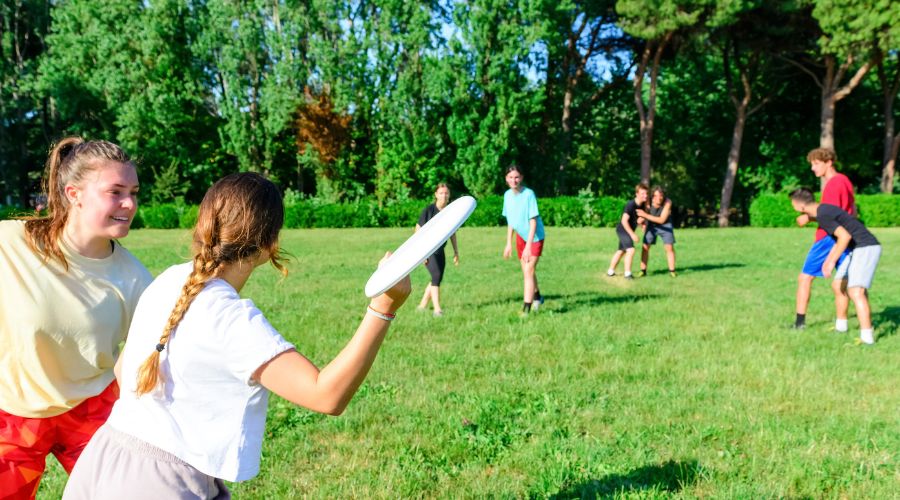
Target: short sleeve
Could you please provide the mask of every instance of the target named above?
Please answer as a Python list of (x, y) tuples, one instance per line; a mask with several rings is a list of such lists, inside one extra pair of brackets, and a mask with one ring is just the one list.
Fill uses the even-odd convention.
[(539, 216), (538, 206), (537, 204), (536, 197), (533, 192), (529, 192), (528, 211), (528, 220)]
[(429, 211), (430, 205), (425, 207), (422, 211), (418, 220), (418, 224), (419, 226), (423, 226), (428, 222), (429, 218)]
[(239, 379), (248, 384), (252, 383), (251, 378), (258, 368), (283, 352), (291, 349), (295, 346), (283, 338), (268, 321), (260, 310), (248, 299), (241, 299), (231, 315), (228, 331), (223, 340), (227, 345), (223, 346), (228, 352), (236, 355), (225, 356), (229, 365), (229, 370)]
[(509, 218), (508, 213), (509, 195), (509, 191), (507, 191), (504, 195), (503, 205), (502, 210), (502, 216), (508, 219)]

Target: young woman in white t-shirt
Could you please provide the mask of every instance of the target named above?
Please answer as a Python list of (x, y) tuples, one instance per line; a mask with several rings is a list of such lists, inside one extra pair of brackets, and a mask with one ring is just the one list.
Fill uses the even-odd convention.
[(335, 415), (341, 414), (371, 368), (394, 314), (410, 294), (409, 277), (371, 301), (356, 334), (332, 362), (320, 370), (298, 352), (271, 325), (251, 301), (238, 294), (256, 267), (268, 261), (284, 273), (277, 239), (285, 217), (281, 196), (274, 184), (255, 172), (228, 175), (211, 187), (201, 203), (193, 240), (193, 261), (171, 267), (156, 279), (141, 296), (122, 356), (116, 366), (122, 392), (109, 419), (90, 442), (72, 474), (63, 498), (229, 498), (229, 493), (222, 480), (244, 481), (258, 474), (269, 390), (310, 410)]

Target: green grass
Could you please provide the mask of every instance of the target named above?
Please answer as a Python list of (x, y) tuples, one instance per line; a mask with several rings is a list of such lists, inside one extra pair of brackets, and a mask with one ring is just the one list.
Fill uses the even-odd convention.
[[(501, 259), (505, 235), (502, 229), (463, 228), (459, 234), (461, 265), (448, 267), (443, 288), (444, 318), (414, 311), (428, 277), (422, 268), (413, 273), (414, 292), (400, 313), (365, 385), (342, 417), (324, 417), (272, 397), (260, 476), (231, 488), (237, 498), (340, 497), (480, 497), (593, 498), (597, 497), (832, 498), (886, 498), (895, 496), (900, 482), (900, 387), (897, 383), (900, 277), (900, 229), (874, 229), (885, 248), (870, 299), (879, 342), (871, 348), (854, 345), (858, 325), (851, 312), (851, 334), (831, 332), (833, 308), (827, 283), (816, 280), (805, 332), (791, 332), (797, 271), (813, 238), (812, 230), (772, 229), (680, 230), (677, 234), (679, 277), (669, 278), (661, 245), (652, 250), (649, 276), (631, 282), (603, 276), (616, 245), (613, 230), (550, 228), (538, 275), (547, 302), (541, 312), (520, 320), (521, 276), (517, 262)], [(321, 367), (329, 361), (349, 338), (365, 311), (364, 283), (384, 250), (396, 247), (410, 231), (398, 229), (286, 230), (281, 241), (295, 257), (287, 280), (265, 267), (243, 289), (286, 337)], [(124, 242), (156, 273), (187, 255), (187, 232), (139, 230)], [(65, 476), (54, 463), (42, 487), (40, 498), (59, 497)]]

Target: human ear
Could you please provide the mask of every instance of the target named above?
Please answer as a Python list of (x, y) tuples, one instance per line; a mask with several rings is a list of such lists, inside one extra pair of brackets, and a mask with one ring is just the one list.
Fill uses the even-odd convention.
[(71, 185), (66, 185), (64, 189), (64, 193), (70, 205), (76, 205), (79, 201), (80, 194), (80, 190), (78, 187)]

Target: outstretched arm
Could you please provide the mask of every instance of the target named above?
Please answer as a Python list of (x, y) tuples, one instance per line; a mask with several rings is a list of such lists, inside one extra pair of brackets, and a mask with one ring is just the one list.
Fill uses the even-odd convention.
[[(259, 368), (254, 376), (263, 386), (287, 400), (311, 410), (336, 416), (343, 412), (370, 370), (388, 330), (390, 322), (367, 312), (352, 338), (336, 357), (320, 371), (310, 360), (293, 350), (287, 351), (277, 356)], [(371, 301), (370, 307), (379, 313), (392, 315), (405, 301), (411, 290), (410, 280), (408, 276), (391, 289)]]

